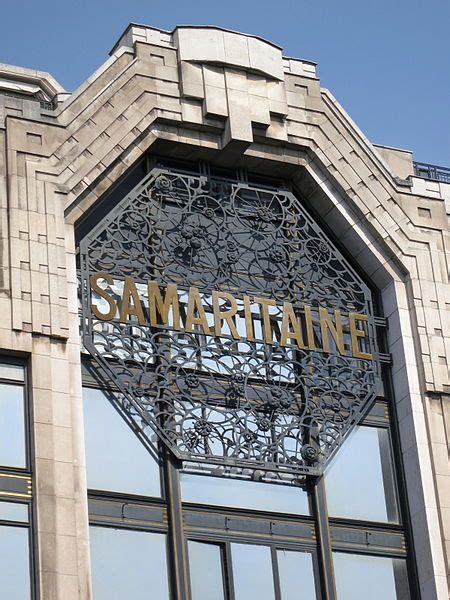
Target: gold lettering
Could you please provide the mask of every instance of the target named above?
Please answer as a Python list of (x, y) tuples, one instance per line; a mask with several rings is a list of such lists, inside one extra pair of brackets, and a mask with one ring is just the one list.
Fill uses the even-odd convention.
[(312, 351), (316, 350), (315, 342), (314, 337), (314, 333), (311, 307), (308, 305), (304, 305), (304, 310), (306, 325), (307, 340), (308, 344), (308, 349)]
[(248, 295), (244, 295), (243, 299), (245, 319), (246, 331), (247, 341), (254, 341), (254, 333), (250, 299)]
[(168, 284), (166, 288), (164, 299), (163, 298), (158, 285), (156, 281), (148, 281), (148, 296), (150, 320), (150, 324), (154, 327), (158, 325), (158, 312), (161, 319), (161, 324), (168, 324), (169, 320), (169, 313), (170, 307), (172, 307), (173, 323), (173, 327), (176, 331), (180, 329), (180, 315), (179, 302), (177, 288), (176, 284)]
[[(190, 287), (189, 292), (187, 313), (185, 329), (189, 332), (192, 331), (192, 326), (196, 324), (201, 326), (205, 334), (211, 334), (210, 328), (207, 319), (200, 297), (199, 290), (195, 287)], [(196, 311), (199, 316), (194, 316)]]
[[(255, 339), (253, 316), (251, 310), (251, 303), (259, 304), (264, 340), (265, 344), (273, 344), (273, 334), (269, 306), (276, 306), (276, 301), (269, 298), (244, 296), (241, 305), (230, 292), (212, 291), (212, 307), (214, 319), (214, 326), (210, 327), (198, 287), (189, 287), (185, 329), (188, 333), (198, 324), (205, 334), (220, 336), (225, 322), (233, 338), (237, 340), (241, 339), (236, 324), (236, 316), (245, 317), (246, 339), (251, 342)], [(108, 308), (107, 312), (100, 312), (101, 305), (95, 303), (95, 298), (91, 303), (92, 314), (98, 319), (105, 321), (114, 319), (119, 309), (120, 323), (126, 323), (134, 316), (140, 325), (147, 325), (145, 307), (141, 300), (136, 284), (132, 277), (125, 277), (121, 302), (116, 302), (113, 293), (107, 288), (114, 285), (114, 276), (104, 272), (91, 274), (90, 280), (91, 292), (106, 301)], [(159, 324), (172, 325), (175, 330), (180, 330), (181, 325), (179, 297), (176, 284), (168, 284), (165, 291), (159, 287), (157, 281), (147, 281), (149, 324), (154, 327)], [(295, 313), (292, 303), (284, 301), (282, 315), (280, 345), (286, 347), (292, 339), (300, 349), (316, 350), (316, 345), (312, 307), (305, 304), (303, 308), (304, 317)], [(340, 354), (346, 355), (342, 315), (339, 309), (334, 310), (334, 315), (324, 307), (314, 308), (314, 319), (317, 309), (322, 341), (322, 351), (331, 353), (330, 333)], [(368, 338), (367, 330), (360, 324), (369, 322), (369, 316), (350, 312), (348, 316), (351, 352), (353, 357), (360, 359), (373, 360), (373, 354), (362, 350), (361, 346), (367, 348), (366, 344), (360, 341)], [(220, 303), (221, 299), (227, 301), (227, 305)], [(168, 321), (172, 315), (173, 323)], [(242, 304), (245, 311), (242, 316)]]
[(104, 299), (109, 304), (109, 311), (105, 313), (100, 312), (98, 308), (95, 304), (91, 303), (91, 309), (93, 314), (99, 319), (105, 321), (114, 319), (117, 308), (114, 298), (107, 293), (106, 290), (99, 286), (98, 281), (99, 279), (103, 279), (107, 284), (112, 285), (114, 281), (112, 276), (103, 272), (99, 272), (92, 275), (90, 279), (91, 289)]
[[(294, 338), (299, 348), (304, 348), (304, 345), (300, 321), (295, 314), (292, 304), (288, 302), (283, 302), (283, 315), (281, 329), (281, 333), (280, 346), (286, 346), (288, 338)], [(291, 325), (292, 329), (289, 329)]]
[[(214, 320), (215, 336), (221, 336), (222, 322), (226, 322), (234, 339), (240, 339), (233, 317), (236, 313), (238, 309), (237, 302), (231, 294), (224, 292), (212, 291), (212, 297)], [(231, 305), (231, 308), (224, 311), (220, 311), (219, 300), (221, 298), (229, 301)]]
[(264, 298), (255, 298), (254, 301), (261, 305), (261, 313), (263, 321), (263, 325), (264, 339), (267, 344), (273, 344), (273, 339), (271, 325), (270, 320), (270, 316), (268, 308), (270, 306), (275, 306), (276, 304), (275, 300)]
[[(139, 324), (142, 325), (146, 323), (146, 321), (140, 298), (133, 278), (129, 277), (125, 277), (120, 312), (120, 323), (126, 323), (128, 316), (136, 316)], [(129, 303), (132, 299), (133, 304)]]
[(320, 326), (322, 337), (322, 346), (324, 352), (330, 353), (330, 348), (328, 331), (329, 333), (330, 331), (340, 354), (345, 354), (345, 350), (341, 314), (339, 309), (335, 309), (335, 323), (332, 319), (326, 308), (322, 307), (319, 307)]
[(366, 322), (368, 321), (368, 316), (363, 314), (358, 314), (351, 312), (353, 313), (349, 313), (349, 322), (351, 341), (352, 353), (353, 357), (363, 359), (372, 360), (374, 356), (370, 353), (363, 352), (360, 350), (358, 338), (365, 338), (366, 334), (364, 330), (357, 328), (357, 321)]

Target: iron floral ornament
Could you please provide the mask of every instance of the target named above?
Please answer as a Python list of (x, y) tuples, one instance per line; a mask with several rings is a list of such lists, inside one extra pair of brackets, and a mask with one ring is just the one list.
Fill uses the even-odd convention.
[(84, 346), (110, 381), (119, 389), (120, 410), (149, 440), (156, 434), (179, 459), (191, 462), (276, 473), (288, 476), (320, 475), (330, 457), (366, 412), (376, 396), (380, 370), (370, 290), (289, 191), (258, 188), (243, 183), (155, 169), (80, 242), (81, 329)]

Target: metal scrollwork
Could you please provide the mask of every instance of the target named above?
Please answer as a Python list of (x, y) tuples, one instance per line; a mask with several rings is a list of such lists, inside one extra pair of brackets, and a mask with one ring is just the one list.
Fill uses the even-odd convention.
[[(257, 188), (240, 183), (155, 169), (80, 242), (81, 328), (84, 346), (121, 391), (121, 408), (149, 438), (155, 431), (180, 459), (191, 461), (299, 475), (320, 474), (329, 458), (375, 397), (379, 368), (372, 315), (372, 301), (369, 289), (303, 208), (297, 197), (289, 191)], [(183, 308), (191, 285), (199, 289), (209, 317), (212, 290), (227, 292), (238, 298), (244, 296), (270, 298), (277, 302), (270, 315), (276, 332), (279, 327), (282, 302), (291, 302), (296, 311), (306, 304), (315, 312), (320, 308), (368, 315), (367, 341), (373, 360), (280, 344), (276, 335), (270, 345), (262, 340), (235, 339), (230, 335), (206, 335), (200, 329), (188, 332), (166, 325), (151, 326), (131, 319), (123, 322), (116, 316), (106, 322), (95, 317), (90, 308), (94, 296), (90, 286), (90, 275), (102, 271), (114, 278), (113, 292), (119, 305), (124, 278), (131, 277), (144, 288), (149, 279), (163, 287), (176, 282)]]

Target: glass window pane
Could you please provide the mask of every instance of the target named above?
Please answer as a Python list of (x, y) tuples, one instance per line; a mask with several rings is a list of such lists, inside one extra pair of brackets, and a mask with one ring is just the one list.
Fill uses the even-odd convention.
[(0, 593), (1, 597), (9, 600), (27, 600), (31, 598), (30, 585), (29, 556), (28, 533), (28, 528), (4, 526), (0, 526)]
[(12, 364), (4, 363), (0, 363), (0, 378), (4, 379), (8, 379), (16, 381), (23, 382), (24, 380), (25, 368), (21, 365)]
[(325, 477), (328, 509), (330, 516), (385, 522), (397, 522), (398, 518), (396, 506), (395, 492), (388, 433), (385, 429), (364, 426), (358, 428), (346, 441), (336, 454), (328, 469)]
[(168, 580), (166, 558), (166, 536), (162, 534), (100, 527), (90, 527), (91, 561), (93, 593), (94, 600), (165, 600), (169, 600)]
[(25, 433), (24, 402), (24, 388), (19, 385), (0, 384), (0, 465), (14, 467), (26, 467)]
[(189, 540), (188, 545), (192, 600), (224, 600), (224, 593), (222, 567), (222, 556), (220, 546), (213, 544), (203, 543)]
[(404, 560), (391, 558), (340, 553), (334, 553), (333, 557), (338, 600), (378, 600), (409, 600), (409, 595), (407, 581), (406, 565)]
[(235, 596), (235, 600), (248, 600), (254, 598), (260, 600), (275, 600), (271, 552), (269, 547), (235, 543), (231, 545), (232, 564)]
[(278, 569), (280, 581), (281, 595), (281, 600), (314, 600), (317, 596), (315, 588), (314, 574), (312, 556), (309, 552), (301, 552), (282, 550), (277, 550), (277, 555)]
[(183, 501), (212, 505), (236, 507), (257, 510), (270, 511), (294, 514), (309, 514), (308, 493), (300, 488), (291, 486), (226, 478), (212, 477), (182, 473), (181, 478), (182, 495)]
[(88, 488), (153, 496), (161, 496), (159, 466), (154, 458), (141, 442), (125, 421), (121, 417), (101, 390), (83, 388), (84, 406), (85, 438)]
[(27, 523), (29, 519), (28, 512), (28, 505), (26, 504), (10, 502), (6, 502), (0, 501), (0, 520), (17, 521)]

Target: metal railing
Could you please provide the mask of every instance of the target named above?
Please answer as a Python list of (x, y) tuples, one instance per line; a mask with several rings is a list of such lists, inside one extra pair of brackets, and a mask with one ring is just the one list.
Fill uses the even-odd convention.
[(420, 177), (424, 178), (443, 182), (450, 183), (450, 168), (446, 167), (442, 167), (430, 164), (425, 163), (413, 162), (414, 171), (414, 175)]

